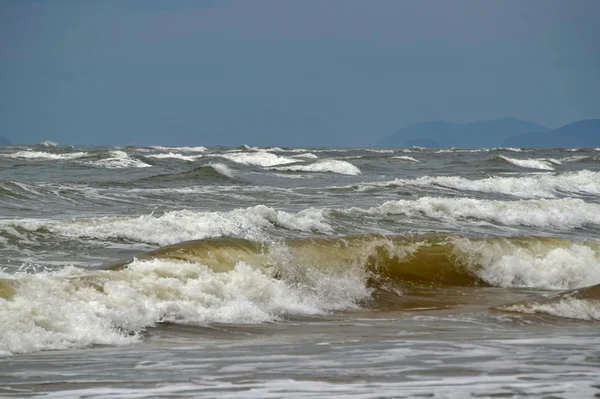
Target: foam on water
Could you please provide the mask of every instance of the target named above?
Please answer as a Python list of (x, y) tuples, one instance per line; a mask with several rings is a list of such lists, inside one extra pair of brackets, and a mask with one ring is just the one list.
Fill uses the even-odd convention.
[(306, 165), (294, 165), (271, 168), (274, 170), (282, 171), (305, 172), (328, 172), (346, 175), (358, 175), (361, 173), (360, 169), (347, 161), (335, 160), (324, 160)]
[(125, 269), (116, 271), (88, 271), (70, 266), (58, 271), (33, 274), (17, 273), (8, 275), (0, 271), (0, 281), (9, 281), (15, 289), (9, 300), (0, 299), (0, 353), (19, 353), (97, 345), (125, 345), (141, 339), (140, 333), (159, 322), (186, 324), (230, 323), (239, 324), (275, 321), (288, 315), (313, 315), (355, 306), (355, 302), (369, 294), (360, 277), (335, 276), (335, 285), (327, 275), (316, 275), (299, 285), (275, 279), (257, 268), (241, 262), (228, 272), (215, 272), (202, 264), (171, 260), (154, 259), (134, 262)]
[(56, 147), (57, 145), (57, 143), (53, 141), (47, 140), (40, 142), (39, 145), (49, 147)]
[(32, 231), (44, 228), (54, 234), (67, 237), (103, 240), (127, 240), (135, 242), (163, 245), (168, 245), (184, 241), (222, 236), (239, 236), (251, 239), (266, 239), (266, 229), (278, 227), (290, 230), (309, 232), (313, 231), (328, 232), (333, 229), (324, 220), (323, 210), (309, 208), (297, 213), (290, 213), (273, 209), (263, 205), (259, 205), (250, 208), (238, 209), (228, 212), (195, 212), (186, 210), (167, 212), (161, 216), (145, 215), (138, 217), (106, 217), (87, 219), (76, 219), (56, 221), (35, 219), (5, 220), (0, 221), (0, 228), (4, 229), (18, 227)]
[(93, 166), (111, 169), (134, 168), (143, 168), (153, 166), (131, 157), (125, 152), (120, 150), (114, 150), (109, 152), (109, 157), (98, 160), (88, 162), (86, 163)]
[(449, 222), (463, 222), (472, 219), (489, 221), (506, 225), (521, 226), (549, 227), (559, 229), (571, 229), (584, 227), (592, 225), (600, 226), (600, 204), (588, 203), (580, 199), (569, 198), (509, 201), (483, 200), (468, 198), (449, 198), (423, 197), (416, 200), (406, 200), (390, 201), (376, 207), (365, 210), (353, 207), (349, 212), (356, 212), (376, 214), (399, 214), (411, 217), (422, 215), (426, 217)]
[(38, 151), (25, 150), (27, 151), (20, 151), (13, 153), (4, 154), (0, 154), (2, 156), (13, 158), (25, 159), (44, 160), (67, 160), (81, 158), (86, 156), (89, 154), (86, 152), (62, 153), (58, 154)]
[(296, 159), (280, 156), (264, 151), (259, 150), (255, 152), (242, 152), (223, 154), (220, 156), (222, 157), (236, 163), (266, 167), (277, 165), (295, 163), (299, 161)]
[(513, 165), (525, 168), (545, 170), (554, 170), (552, 164), (560, 164), (560, 162), (556, 160), (552, 159), (517, 159), (511, 158), (501, 155), (497, 157)]
[(378, 187), (443, 187), (465, 191), (470, 191), (501, 194), (524, 198), (555, 198), (560, 195), (568, 194), (575, 195), (600, 195), (600, 172), (582, 170), (582, 171), (557, 174), (539, 174), (522, 177), (501, 177), (497, 176), (476, 180), (471, 180), (457, 176), (444, 176), (434, 177), (426, 176), (414, 179), (396, 179), (391, 181), (367, 183), (351, 186), (345, 186), (345, 188), (352, 188), (361, 191), (368, 190)]
[(168, 152), (170, 153), (164, 153), (148, 155), (149, 158), (166, 159), (166, 158), (177, 159), (188, 161), (192, 162), (193, 161), (203, 156), (202, 155), (188, 156), (178, 153)]

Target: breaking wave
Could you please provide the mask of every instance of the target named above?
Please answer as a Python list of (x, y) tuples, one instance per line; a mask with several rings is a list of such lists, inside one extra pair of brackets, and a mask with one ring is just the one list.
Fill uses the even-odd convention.
[(295, 165), (276, 167), (271, 168), (272, 170), (298, 172), (328, 172), (347, 175), (359, 175), (361, 172), (359, 168), (352, 164), (346, 161), (336, 160), (325, 160), (306, 165)]
[(505, 225), (520, 226), (548, 227), (560, 229), (571, 229), (592, 226), (600, 227), (600, 204), (588, 203), (580, 199), (569, 198), (549, 200), (549, 199), (511, 201), (483, 200), (468, 198), (449, 198), (423, 197), (416, 200), (400, 200), (387, 202), (379, 206), (368, 209), (352, 208), (345, 212), (352, 213), (380, 214), (384, 215), (399, 214), (411, 217), (423, 216), (441, 221), (475, 221), (473, 222), (488, 221)]
[(4, 154), (0, 154), (2, 156), (6, 157), (22, 159), (43, 160), (68, 160), (86, 157), (89, 153), (85, 152), (61, 153), (52, 153), (39, 151), (24, 150), (26, 151), (20, 151), (13, 153)]
[(196, 160), (197, 159), (202, 157), (202, 155), (189, 156), (178, 153), (168, 152), (170, 153), (164, 153), (147, 155), (148, 158), (165, 159), (177, 159), (192, 162)]
[(153, 166), (142, 161), (129, 156), (126, 152), (118, 150), (108, 151), (107, 157), (92, 161), (86, 163), (92, 166), (99, 167), (110, 169), (135, 168), (142, 168), (149, 167)]
[(219, 155), (222, 157), (236, 163), (258, 166), (267, 167), (298, 162), (298, 159), (291, 158), (277, 155), (267, 152), (258, 150), (258, 151), (249, 153), (241, 152), (231, 153)]
[(553, 165), (559, 165), (560, 161), (553, 159), (544, 159), (546, 158), (538, 159), (516, 159), (507, 157), (502, 155), (498, 155), (497, 157), (492, 158), (492, 160), (500, 160), (519, 167), (532, 169), (547, 170), (554, 170)]
[(442, 176), (434, 177), (426, 176), (414, 179), (397, 179), (390, 181), (366, 183), (351, 186), (333, 187), (335, 189), (348, 189), (364, 191), (385, 187), (440, 187), (463, 191), (503, 194), (523, 198), (554, 198), (564, 195), (600, 195), (600, 172), (581, 170), (583, 171), (554, 174), (540, 174), (522, 177), (503, 177), (497, 176), (476, 180), (471, 180), (458, 176)]
[[(449, 235), (399, 236), (366, 235), (331, 238), (303, 238), (270, 243), (234, 238), (219, 238), (185, 242), (144, 253), (131, 260), (119, 263), (102, 270), (89, 270), (72, 267), (33, 274), (0, 272), (0, 353), (17, 353), (98, 345), (124, 345), (142, 339), (145, 330), (162, 322), (199, 325), (214, 323), (258, 323), (281, 320), (294, 315), (314, 315), (361, 306), (377, 308), (383, 293), (399, 302), (419, 287), (466, 287), (473, 286), (528, 287), (548, 289), (572, 289), (600, 284), (600, 242), (593, 240), (578, 242), (554, 238), (528, 237), (500, 238), (473, 238)], [(440, 296), (438, 307), (448, 306)], [(508, 307), (507, 311), (527, 311)], [(529, 307), (532, 312), (545, 309)], [(588, 312), (592, 319), (597, 314)]]

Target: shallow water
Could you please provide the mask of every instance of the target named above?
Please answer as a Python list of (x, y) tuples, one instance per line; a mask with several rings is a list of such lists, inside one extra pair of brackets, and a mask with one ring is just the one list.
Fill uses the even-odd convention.
[(589, 397), (600, 394), (600, 151), (593, 149), (563, 150), (487, 149), (339, 149), (159, 147), (105, 147), (38, 146), (0, 147), (0, 397), (144, 398), (149, 397), (457, 397)]

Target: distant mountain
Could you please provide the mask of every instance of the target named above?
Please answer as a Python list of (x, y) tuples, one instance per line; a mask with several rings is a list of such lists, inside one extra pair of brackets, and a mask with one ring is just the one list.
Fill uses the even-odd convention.
[(565, 147), (574, 148), (595, 147), (600, 146), (600, 119), (590, 119), (571, 123), (554, 130), (547, 132), (540, 132), (520, 134), (506, 139), (502, 145), (508, 147), (526, 147), (549, 148)]
[(9, 140), (4, 137), (0, 136), (0, 145), (9, 145), (11, 144)]
[(413, 143), (421, 142), (426, 144), (422, 147), (498, 147), (507, 138), (519, 134), (533, 132), (545, 132), (551, 130), (535, 123), (509, 117), (499, 119), (462, 124), (440, 121), (419, 123), (402, 129), (378, 142), (377, 145), (381, 147), (399, 147), (417, 145)]

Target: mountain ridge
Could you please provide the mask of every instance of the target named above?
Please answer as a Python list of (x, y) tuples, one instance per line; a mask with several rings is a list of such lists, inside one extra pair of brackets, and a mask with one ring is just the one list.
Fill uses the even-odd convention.
[(544, 126), (531, 122), (512, 117), (504, 117), (499, 119), (478, 121), (466, 123), (453, 123), (439, 120), (418, 123), (405, 127), (382, 139), (376, 145), (380, 147), (398, 147), (409, 146), (416, 142), (422, 142), (431, 144), (425, 146), (454, 147), (464, 147), (468, 148), (479, 147), (499, 147), (505, 139), (520, 134), (532, 132), (546, 132), (552, 130)]
[(506, 147), (553, 148), (567, 147), (576, 148), (595, 147), (600, 145), (600, 119), (590, 119), (573, 122), (548, 132), (533, 132), (520, 134), (507, 138), (503, 141), (502, 145)]

